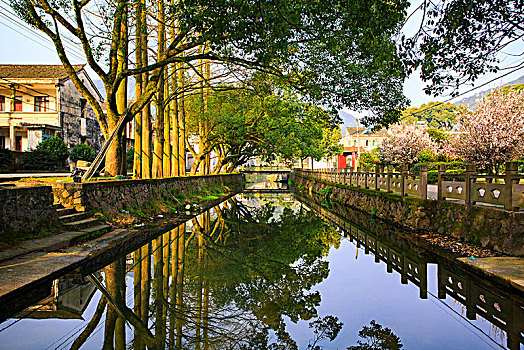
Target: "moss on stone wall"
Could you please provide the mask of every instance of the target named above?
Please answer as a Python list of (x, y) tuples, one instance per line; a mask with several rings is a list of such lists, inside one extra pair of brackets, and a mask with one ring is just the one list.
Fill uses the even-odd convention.
[(424, 231), (433, 231), (438, 233), (452, 236), (468, 242), (479, 243), (483, 246), (505, 254), (524, 255), (524, 213), (511, 212), (491, 207), (474, 206), (448, 201), (424, 200), (414, 197), (401, 197), (399, 194), (354, 187), (315, 179), (295, 176), (295, 189), (300, 192), (318, 195), (322, 196), (322, 190), (331, 187), (333, 188), (331, 198), (337, 202), (354, 208), (396, 224), (413, 230)]

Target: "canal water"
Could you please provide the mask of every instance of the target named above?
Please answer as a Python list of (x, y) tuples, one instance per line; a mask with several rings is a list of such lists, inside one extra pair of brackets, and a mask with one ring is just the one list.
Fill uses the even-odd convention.
[[(310, 349), (396, 349), (400, 343), (403, 349), (523, 349), (523, 296), (463, 269), (449, 256), (427, 246), (409, 234), (358, 213), (335, 207), (330, 203), (295, 197), (279, 184), (249, 186), (250, 190), (237, 195), (140, 247), (133, 247), (126, 256), (114, 257), (114, 262), (87, 276), (80, 270), (57, 279), (48, 293), (38, 303), (13, 312), (11, 317), (0, 323), (0, 349), (99, 349), (103, 348), (232, 349)], [(391, 346), (367, 348), (362, 345), (373, 341)]]

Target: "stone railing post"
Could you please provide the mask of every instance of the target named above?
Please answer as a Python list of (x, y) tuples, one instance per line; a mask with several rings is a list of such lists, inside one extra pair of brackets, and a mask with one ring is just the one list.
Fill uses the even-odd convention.
[(408, 175), (408, 165), (402, 165), (401, 170), (401, 195), (402, 197), (406, 196), (405, 185), (406, 179)]
[(347, 170), (349, 169), (345, 168), (343, 171), (343, 184), (346, 185), (347, 183)]
[(443, 181), (443, 177), (446, 171), (446, 165), (444, 164), (442, 164), (438, 166), (438, 174), (437, 193), (437, 200), (442, 200), (444, 199), (443, 194), (443, 184), (442, 186)]
[(354, 170), (352, 166), (350, 169), (350, 178), (349, 185), (352, 186), (353, 186), (353, 174)]
[(420, 199), (426, 200), (427, 198), (427, 175), (428, 171), (427, 169), (427, 165), (422, 165), (420, 168), (420, 172), (419, 189)]
[(369, 187), (369, 181), (370, 173), (368, 168), (365, 168), (364, 171), (365, 175), (364, 173), (365, 179), (365, 188), (368, 189)]
[(391, 183), (393, 170), (392, 168), (394, 167), (390, 166), (387, 166), (387, 191), (388, 193), (392, 192), (391, 189)]
[(361, 168), (359, 165), (357, 168), (357, 187), (361, 187), (360, 184), (360, 179), (363, 173)]
[(472, 181), (471, 176), (475, 174), (476, 170), (476, 168), (475, 164), (466, 164), (465, 181), (465, 204), (469, 205), (472, 204), (471, 201), (472, 194), (471, 191), (472, 185)]
[(512, 191), (514, 183), (518, 183), (512, 178), (518, 174), (518, 163), (514, 161), (512, 162), (505, 162), (505, 191), (504, 206), (505, 210), (512, 211), (513, 209), (513, 195)]
[(378, 191), (379, 189), (379, 181), (380, 169), (378, 165), (375, 165), (375, 178), (374, 187), (375, 191)]

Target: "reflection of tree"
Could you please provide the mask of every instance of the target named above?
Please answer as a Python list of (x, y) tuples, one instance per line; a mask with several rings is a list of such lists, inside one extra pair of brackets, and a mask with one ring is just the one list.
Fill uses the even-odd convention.
[(370, 322), (370, 326), (364, 326), (358, 333), (360, 337), (366, 340), (366, 342), (359, 340), (357, 342), (358, 345), (351, 346), (346, 349), (350, 350), (397, 350), (402, 349), (403, 345), (402, 345), (399, 337), (393, 333), (391, 329), (387, 328), (388, 327), (384, 328), (373, 320)]
[(320, 294), (309, 290), (328, 276), (328, 263), (323, 260), (332, 245), (339, 246), (340, 236), (311, 213), (303, 209), (295, 210), (286, 209), (276, 214), (276, 206), (266, 205), (254, 210), (247, 208), (237, 201), (231, 201), (195, 219), (186, 228), (185, 224), (157, 238), (133, 253), (134, 297), (133, 311), (125, 305), (125, 259), (121, 258), (104, 269), (106, 285), (96, 283), (103, 295), (93, 318), (73, 345), (78, 349), (87, 339), (101, 321), (105, 309), (104, 349), (122, 349), (126, 347), (124, 320), (134, 327), (133, 347), (137, 349), (153, 348), (186, 349), (297, 349), (297, 344), (285, 330), (284, 316), (294, 321), (317, 318), (316, 308), (320, 302)]

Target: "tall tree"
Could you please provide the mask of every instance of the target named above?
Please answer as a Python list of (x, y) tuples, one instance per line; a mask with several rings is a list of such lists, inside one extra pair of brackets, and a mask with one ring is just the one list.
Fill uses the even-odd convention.
[(473, 82), (486, 73), (502, 71), (509, 72), (524, 68), (524, 62), (502, 66), (504, 58), (522, 55), (522, 46), (524, 35), (524, 13), (522, 9), (523, 5), (521, 0), (449, 0), (438, 2), (424, 1), (420, 8), (423, 13), (420, 29), (416, 34), (409, 38), (404, 38), (403, 45), (403, 54), (407, 64), (412, 68), (420, 67), (422, 79), (431, 83), (425, 89), (428, 94), (438, 95), (448, 89), (453, 89), (452, 94), (457, 94), (457, 89), (467, 83)]
[[(20, 17), (43, 32), (53, 41), (59, 57), (72, 81), (92, 106), (99, 120), (105, 138), (110, 142), (124, 129), (127, 122), (144, 109), (142, 128), (142, 164), (147, 163), (149, 157), (147, 105), (157, 91), (165, 66), (177, 63), (185, 67), (189, 76), (197, 75), (197, 61), (206, 59), (230, 73), (264, 71), (280, 77), (284, 83), (299, 89), (304, 95), (326, 106), (339, 107), (343, 105), (352, 109), (371, 109), (376, 113), (367, 121), (387, 124), (396, 120), (406, 101), (402, 94), (402, 83), (405, 75), (392, 39), (404, 18), (408, 4), (406, 0), (372, 0), (298, 2), (287, 0), (275, 4), (257, 0), (249, 3), (232, 0), (200, 0), (189, 2), (175, 2), (169, 12), (177, 28), (177, 35), (171, 38), (163, 53), (150, 62), (143, 58), (141, 67), (129, 67), (123, 71), (118, 70), (117, 48), (123, 38), (120, 30), (128, 0), (121, 0), (101, 6), (99, 1), (91, 0), (53, 3), (49, 0), (10, 0)], [(106, 90), (107, 114), (78, 76), (71, 64), (62, 40), (67, 36), (72, 36), (80, 40), (88, 64), (103, 82)], [(117, 112), (116, 92), (124, 78), (148, 72), (150, 78), (144, 79), (140, 97), (122, 113)], [(141, 12), (142, 32), (136, 35), (141, 43), (134, 43), (135, 47), (152, 49), (145, 40), (146, 27), (159, 19)], [(110, 155), (106, 162), (106, 169), (111, 175), (119, 172), (119, 160)], [(206, 44), (209, 50), (203, 54), (198, 48)], [(178, 126), (182, 129), (183, 115)], [(143, 172), (142, 177), (148, 177), (148, 172)], [(102, 161), (98, 156), (95, 165)], [(185, 154), (184, 148), (179, 143), (180, 149)], [(147, 57), (147, 49), (141, 53)], [(99, 28), (106, 28), (102, 34)]]

